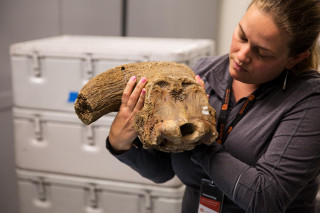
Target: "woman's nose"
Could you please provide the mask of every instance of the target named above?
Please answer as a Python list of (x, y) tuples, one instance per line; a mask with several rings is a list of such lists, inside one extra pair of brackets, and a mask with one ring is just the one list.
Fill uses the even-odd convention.
[(249, 44), (244, 44), (240, 47), (242, 48), (238, 51), (238, 60), (244, 63), (249, 63), (251, 59), (250, 48)]

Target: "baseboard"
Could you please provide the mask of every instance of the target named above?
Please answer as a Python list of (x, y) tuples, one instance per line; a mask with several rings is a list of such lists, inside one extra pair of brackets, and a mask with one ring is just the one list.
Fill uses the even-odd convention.
[(13, 98), (12, 91), (2, 91), (4, 92), (0, 92), (0, 110), (9, 109), (13, 106)]

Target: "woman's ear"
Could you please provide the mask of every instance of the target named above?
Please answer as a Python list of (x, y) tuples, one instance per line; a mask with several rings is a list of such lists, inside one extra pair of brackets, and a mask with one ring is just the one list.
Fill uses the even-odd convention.
[(296, 64), (309, 57), (310, 55), (310, 51), (307, 51), (303, 52), (289, 59), (289, 60), (286, 66), (286, 69), (290, 69), (296, 65)]

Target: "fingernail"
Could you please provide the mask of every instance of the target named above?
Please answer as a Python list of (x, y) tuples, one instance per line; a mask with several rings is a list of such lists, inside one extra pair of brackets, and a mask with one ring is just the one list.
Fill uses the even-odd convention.
[(144, 87), (142, 90), (142, 94), (145, 94), (146, 93), (146, 89)]
[(140, 83), (145, 83), (146, 82), (146, 78), (144, 76), (140, 81)]
[(136, 76), (132, 76), (130, 80), (133, 81), (137, 80), (136, 79)]

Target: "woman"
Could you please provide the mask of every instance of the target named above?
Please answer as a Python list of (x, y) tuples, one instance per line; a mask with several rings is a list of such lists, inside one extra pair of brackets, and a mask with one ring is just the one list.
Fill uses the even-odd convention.
[[(201, 145), (191, 151), (172, 154), (157, 151), (131, 147), (132, 141), (136, 140), (137, 135), (132, 126), (134, 114), (142, 109), (145, 90), (143, 88), (147, 79), (142, 79), (133, 90), (135, 78), (131, 79), (124, 91), (121, 108), (111, 128), (107, 143), (107, 147), (117, 158), (130, 166), (142, 175), (156, 182), (164, 182), (170, 179), (176, 174), (186, 186), (182, 209), (183, 213), (198, 213), (201, 179), (211, 180), (224, 195), (222, 212), (315, 212), (316, 198), (318, 187), (316, 179), (320, 168), (320, 77), (317, 68), (317, 59), (316, 46), (320, 28), (320, 0), (253, 0), (234, 32), (229, 55), (213, 58), (202, 58), (193, 69), (198, 75), (195, 79), (206, 88), (210, 104), (217, 110), (218, 130), (222, 129), (216, 144), (209, 147)], [(245, 113), (239, 114), (241, 108), (245, 109)], [(227, 129), (232, 129), (228, 134)]]

